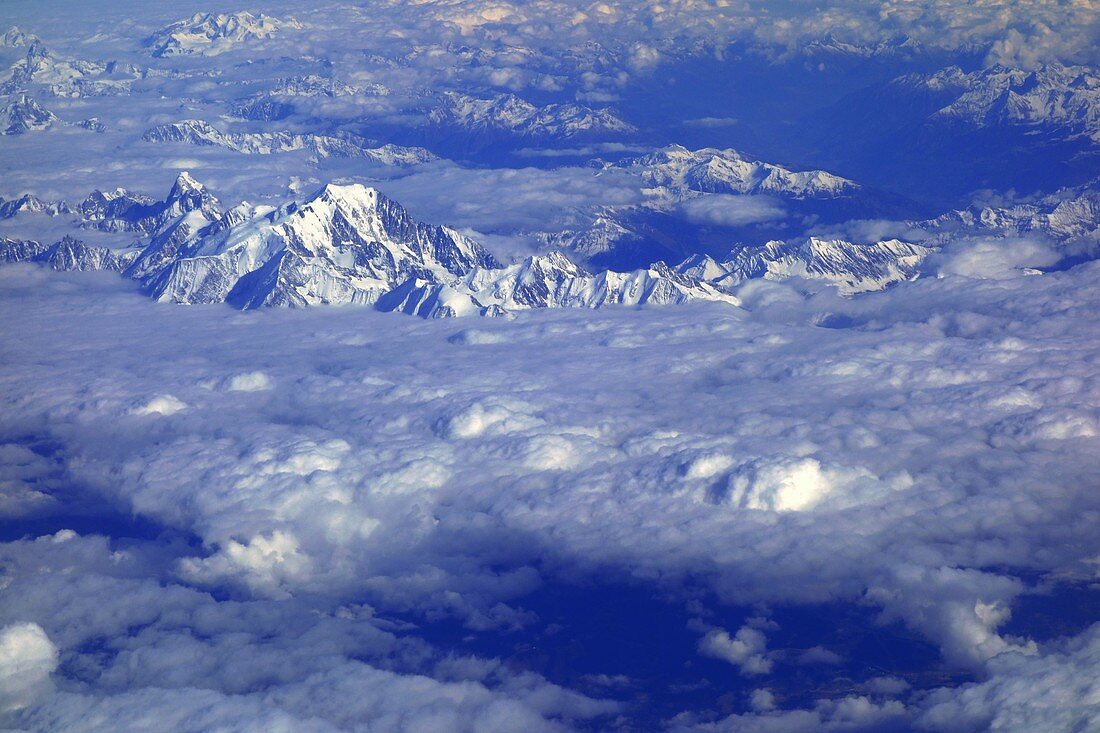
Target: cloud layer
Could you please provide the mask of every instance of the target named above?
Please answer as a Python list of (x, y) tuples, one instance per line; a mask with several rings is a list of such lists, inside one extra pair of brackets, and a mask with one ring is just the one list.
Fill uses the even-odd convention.
[[(782, 284), (758, 284), (788, 295), (747, 298), (749, 313), (702, 306), (526, 315), (510, 323), (432, 323), (356, 310), (240, 314), (225, 309), (157, 307), (100, 275), (48, 273), (24, 266), (0, 270), (7, 344), (4, 474), (34, 476), (34, 459), (18, 451), (28, 435), (42, 436), (55, 478), (32, 483), (53, 502), (6, 483), (4, 508), (9, 517), (55, 516), (61, 530), (68, 490), (155, 521), (161, 536), (121, 548), (111, 539), (65, 532), (7, 544), (0, 620), (16, 660), (6, 664), (23, 726), (68, 730), (79, 720), (140, 720), (165, 706), (203, 708), (193, 729), (248, 719), (328, 730), (376, 719), (382, 729), (426, 729), (423, 714), (447, 729), (540, 729), (614, 713), (616, 706), (484, 660), (448, 661), (414, 634), (396, 634), (386, 615), (452, 619), (472, 629), (521, 629), (533, 620), (522, 599), (541, 584), (602, 576), (672, 593), (700, 581), (728, 604), (867, 603), (933, 642), (948, 666), (988, 680), (961, 690), (944, 689), (928, 704), (887, 697), (828, 701), (811, 710), (743, 712), (836, 727), (914, 716), (934, 728), (957, 706), (986, 711), (1000, 695), (1022, 695), (1018, 677), (1059, 674), (1092, 648), (1087, 636), (1060, 651), (1001, 630), (1031, 576), (1087, 580), (1095, 574), (1096, 448), (1100, 417), (1089, 265), (1062, 273), (977, 280), (952, 273), (851, 302), (824, 293), (807, 300)], [(762, 680), (791, 661), (769, 652), (767, 619), (734, 632), (700, 623), (698, 651)], [(847, 329), (815, 327), (827, 312)], [(29, 693), (51, 675), (59, 690)]]

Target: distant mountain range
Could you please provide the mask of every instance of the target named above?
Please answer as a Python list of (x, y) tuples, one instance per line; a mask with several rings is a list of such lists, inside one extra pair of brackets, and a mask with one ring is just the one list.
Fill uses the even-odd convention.
[(828, 106), (808, 112), (784, 131), (794, 151), (855, 175), (868, 184), (903, 192), (934, 207), (956, 205), (977, 190), (1012, 188), (1022, 193), (1047, 192), (1093, 180), (1100, 165), (1100, 78), (1092, 67), (1047, 64), (1031, 70), (994, 66), (967, 71), (955, 65), (935, 71), (909, 73), (856, 90)]
[(200, 13), (162, 28), (146, 39), (145, 43), (154, 57), (165, 57), (187, 55), (216, 55), (231, 49), (236, 45), (246, 41), (266, 39), (285, 29), (301, 29), (303, 25), (292, 19), (282, 20), (261, 14), (257, 16), (249, 12), (237, 12), (228, 14)]
[(540, 107), (511, 94), (503, 94), (488, 98), (480, 98), (456, 92), (445, 92), (439, 96), (439, 102), (429, 113), (427, 118), (431, 125), (442, 127), (456, 127), (475, 133), (503, 132), (526, 138), (568, 138), (635, 132), (636, 128), (618, 117), (609, 109), (594, 109), (576, 104), (552, 104)]
[(574, 252), (594, 266), (633, 268), (658, 259), (674, 262), (696, 252), (716, 254), (728, 251), (730, 242), (787, 238), (801, 233), (802, 222), (808, 219), (825, 225), (859, 217), (903, 218), (910, 208), (898, 197), (860, 185), (855, 181), (820, 170), (792, 170), (777, 164), (757, 160), (732, 149), (701, 148), (695, 151), (673, 144), (644, 156), (605, 165), (604, 172), (621, 171), (635, 175), (645, 196), (643, 203), (624, 206), (598, 206), (577, 214), (578, 224), (566, 230), (538, 235), (545, 245)]
[(280, 132), (248, 133), (227, 133), (202, 120), (184, 120), (180, 122), (148, 128), (141, 138), (146, 142), (179, 143), (201, 146), (215, 146), (246, 154), (268, 154), (299, 151), (306, 151), (319, 158), (361, 158), (392, 166), (412, 166), (436, 160), (436, 156), (423, 148), (392, 145), (375, 145), (363, 138), (347, 134), (337, 136)]
[(956, 66), (929, 76), (906, 77), (895, 83), (925, 88), (931, 91), (948, 93), (955, 98), (936, 112), (932, 119), (957, 122), (977, 128), (992, 127), (1002, 125), (1038, 128), (1047, 132), (1058, 131), (1067, 136), (1082, 135), (1100, 143), (1100, 77), (1089, 68), (1055, 65), (1045, 65), (1033, 70), (1014, 69), (998, 65), (966, 74)]

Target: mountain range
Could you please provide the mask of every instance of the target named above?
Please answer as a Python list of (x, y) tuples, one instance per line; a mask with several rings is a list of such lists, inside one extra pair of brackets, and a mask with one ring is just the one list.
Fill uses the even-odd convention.
[(632, 133), (635, 128), (615, 115), (610, 109), (593, 109), (579, 104), (552, 104), (540, 107), (511, 94), (502, 94), (486, 99), (456, 92), (444, 92), (439, 97), (438, 104), (428, 114), (427, 119), (431, 125), (442, 127), (456, 127), (475, 133), (505, 132), (516, 136), (532, 138), (561, 138), (590, 137), (612, 133)]
[(201, 146), (215, 146), (246, 154), (269, 154), (304, 150), (319, 158), (361, 158), (389, 166), (412, 166), (436, 160), (436, 156), (423, 148), (388, 144), (378, 146), (359, 136), (344, 134), (338, 136), (281, 132), (247, 133), (227, 133), (202, 120), (184, 120), (176, 123), (155, 126), (146, 130), (142, 137), (145, 142), (180, 143)]
[(624, 173), (634, 176), (644, 197), (641, 203), (618, 206), (600, 205), (575, 214), (576, 223), (563, 231), (535, 233), (545, 245), (565, 249), (597, 267), (634, 268), (656, 260), (677, 261), (693, 253), (719, 255), (729, 251), (730, 242), (786, 239), (800, 234), (800, 221), (812, 220), (819, 224), (837, 223), (858, 217), (904, 218), (909, 209), (902, 199), (823, 170), (794, 170), (778, 164), (762, 161), (732, 149), (704, 148), (692, 150), (680, 145), (670, 145), (643, 156), (602, 164), (601, 174)]
[[(358, 184), (329, 184), (306, 199), (277, 206), (240, 204), (226, 210), (209, 190), (187, 173), (180, 173), (166, 199), (158, 200), (121, 189), (94, 192), (75, 206), (62, 201), (47, 202), (29, 195), (0, 203), (0, 220), (20, 216), (74, 216), (77, 228), (127, 235), (132, 245), (113, 248), (89, 245), (72, 234), (52, 245), (7, 237), (0, 245), (0, 261), (33, 261), (61, 270), (112, 270), (134, 280), (155, 300), (185, 304), (226, 303), (242, 308), (331, 304), (361, 304), (428, 317), (507, 314), (526, 309), (564, 307), (598, 308), (608, 305), (676, 304), (698, 299), (737, 304), (736, 287), (758, 278), (829, 286), (848, 296), (882, 289), (921, 276), (925, 259), (952, 241), (971, 236), (1003, 237), (1033, 232), (1060, 244), (1066, 263), (1097, 257), (1095, 242), (1100, 231), (1100, 198), (1089, 187), (1065, 191), (1033, 202), (955, 210), (930, 220), (901, 222), (913, 237), (856, 242), (837, 237), (806, 236), (755, 244), (728, 244), (723, 253), (690, 252), (672, 267), (659, 260), (625, 270), (587, 268), (558, 248), (505, 265), (472, 239), (450, 227), (424, 224), (376, 189)], [(651, 175), (669, 190), (746, 186), (755, 190), (761, 181), (794, 180), (798, 185), (792, 195), (813, 194), (815, 181), (825, 196), (859, 187), (839, 177), (747, 164), (758, 176), (715, 176), (715, 171), (729, 173), (729, 157), (706, 152), (713, 159), (700, 170), (687, 150), (674, 149), (641, 159), (662, 172)], [(630, 235), (606, 218), (601, 225), (609, 238)], [(676, 176), (663, 168), (671, 155)]]
[(188, 55), (201, 55), (210, 56), (222, 53), (245, 41), (266, 39), (285, 29), (301, 29), (303, 25), (292, 19), (282, 20), (261, 14), (257, 16), (246, 11), (233, 13), (198, 13), (187, 19), (176, 22), (158, 30), (146, 39), (145, 43), (154, 57), (166, 57)]
[(6, 238), (0, 245), (3, 261), (35, 261), (63, 270), (113, 270), (139, 282), (143, 290), (158, 301), (192, 304), (225, 302), (241, 308), (327, 304), (362, 304), (429, 317), (475, 314), (500, 315), (527, 308), (564, 307), (596, 308), (609, 304), (661, 304), (703, 299), (735, 304), (737, 298), (660, 263), (631, 273), (588, 272), (560, 253), (530, 257), (518, 264), (505, 267), (480, 245), (450, 227), (428, 225), (415, 221), (404, 208), (375, 189), (356, 184), (328, 185), (306, 200), (277, 207), (242, 204), (225, 211), (211, 193), (187, 173), (181, 173), (164, 201), (155, 201), (120, 190), (93, 193), (77, 207), (84, 227), (116, 232), (134, 232), (148, 239), (147, 245), (116, 250), (89, 245), (69, 237), (51, 246)]
[(907, 77), (897, 83), (920, 85), (934, 91), (945, 91), (957, 97), (933, 114), (935, 118), (958, 122), (978, 128), (1005, 125), (1041, 128), (1047, 131), (1060, 130), (1066, 135), (1083, 135), (1100, 144), (1100, 78), (1090, 68), (1048, 64), (1035, 69), (1019, 69), (996, 65), (966, 74), (955, 65), (928, 77)]

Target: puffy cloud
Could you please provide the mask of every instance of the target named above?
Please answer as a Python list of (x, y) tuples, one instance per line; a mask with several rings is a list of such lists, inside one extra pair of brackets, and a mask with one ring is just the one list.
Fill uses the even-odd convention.
[(186, 409), (188, 405), (172, 395), (157, 395), (140, 405), (133, 408), (130, 412), (136, 415), (171, 415)]
[(732, 636), (725, 629), (711, 629), (699, 640), (698, 649), (701, 654), (725, 661), (738, 667), (744, 675), (766, 674), (772, 670), (772, 661), (766, 657), (766, 636), (759, 630), (749, 626), (743, 626)]
[(1033, 271), (1056, 264), (1062, 256), (1048, 244), (1038, 240), (1022, 238), (990, 239), (979, 238), (947, 247), (944, 252), (933, 260), (932, 266), (941, 275), (957, 275), (965, 277), (992, 279), (1005, 279), (1019, 276), (1021, 271)]
[(246, 392), (266, 391), (272, 389), (274, 385), (270, 377), (263, 372), (257, 371), (236, 374), (228, 380), (226, 387), (229, 391)]
[(750, 705), (753, 710), (759, 712), (764, 712), (772, 710), (776, 707), (775, 698), (772, 692), (767, 689), (761, 688), (753, 691), (750, 698)]
[(990, 676), (988, 680), (954, 689), (938, 689), (922, 705), (923, 709), (916, 721), (918, 729), (955, 732), (988, 730), (1020, 732), (1041, 729), (1087, 730), (1100, 725), (1100, 685), (1095, 672), (1100, 664), (1100, 626), (1094, 626), (1083, 634), (1059, 645), (1040, 656), (1029, 656), (1013, 653), (998, 657), (990, 663)]
[(784, 210), (780, 203), (771, 197), (763, 196), (741, 196), (716, 194), (698, 198), (689, 199), (680, 205), (680, 211), (687, 220), (697, 223), (724, 226), (736, 226), (779, 219), (784, 215)]
[(500, 435), (522, 431), (542, 423), (539, 419), (529, 414), (527, 407), (522, 403), (504, 399), (491, 399), (486, 401), (475, 403), (443, 421), (440, 426), (443, 436), (450, 438), (474, 438), (485, 434)]
[(738, 731), (808, 731), (925, 730), (940, 733), (975, 733), (989, 730), (1019, 733), (1036, 730), (1088, 730), (1100, 721), (1100, 687), (1093, 672), (1098, 662), (1100, 626), (1093, 626), (1078, 636), (1053, 642), (1039, 654), (1005, 653), (989, 661), (984, 680), (955, 687), (942, 687), (912, 698), (908, 704), (888, 698), (904, 694), (910, 686), (897, 678), (873, 678), (862, 685), (869, 694), (817, 701), (811, 708), (777, 709), (775, 696), (767, 689), (755, 689), (749, 698), (752, 712), (734, 715), (714, 721), (703, 721), (687, 712), (673, 719), (670, 730), (699, 732)]
[(289, 730), (322, 733), (351, 730), (367, 720), (375, 730), (408, 733), (419, 731), (460, 732), (531, 730), (540, 733), (558, 733), (569, 728), (544, 718), (537, 706), (498, 696), (476, 683), (441, 684), (426, 677), (403, 676), (351, 663), (326, 674), (314, 676), (298, 685), (264, 695), (226, 695), (203, 689), (141, 689), (105, 697), (70, 694), (59, 695), (50, 708), (37, 711), (26, 719), (38, 731), (140, 731), (165, 726), (173, 730), (199, 732), (220, 729), (251, 731)]
[[(369, 607), (351, 606), (319, 610), (314, 603), (292, 599), (225, 601), (176, 583), (163, 584), (150, 577), (149, 557), (111, 550), (103, 537), (79, 537), (70, 532), (1, 546), (8, 586), (0, 604), (0, 619), (38, 616), (48, 627), (56, 648), (36, 624), (12, 624), (0, 635), (1, 691), (21, 706), (9, 721), (36, 730), (143, 730), (152, 725), (199, 731), (226, 726), (235, 729), (352, 730), (366, 722), (380, 730), (564, 730), (566, 722), (614, 713), (618, 706), (555, 687), (533, 673), (513, 674), (492, 660), (471, 660), (460, 679), (448, 681), (430, 676), (436, 654), (420, 640), (396, 637)], [(57, 667), (59, 651), (68, 673), (95, 680), (95, 685), (28, 698), (26, 682), (40, 682)]]
[(888, 608), (888, 614), (896, 614), (940, 644), (945, 657), (958, 666), (979, 666), (987, 660), (1006, 652), (1033, 654), (1037, 651), (1034, 643), (1024, 639), (1003, 638), (995, 630), (1010, 617), (1009, 603), (1023, 588), (1019, 581), (974, 570), (943, 567), (935, 569), (900, 566), (896, 569), (892, 591), (876, 585), (868, 590), (868, 597)]
[[(114, 279), (17, 267), (0, 270), (0, 321), (22, 334), (7, 340), (3, 441), (20, 446), (28, 433), (49, 438), (49, 472), (22, 453), (1, 454), (32, 486), (59, 502), (97, 502), (156, 523), (150, 539), (113, 549), (109, 540), (62, 535), (4, 545), (5, 593), (0, 594), (0, 624), (38, 623), (65, 661), (55, 673), (100, 681), (77, 693), (47, 695), (20, 714), (26, 720), (75, 720), (81, 711), (140, 709), (143, 683), (178, 691), (204, 680), (212, 711), (246, 696), (295, 701), (285, 714), (344, 728), (339, 695), (322, 714), (305, 713), (309, 676), (345, 673), (404, 683), (410, 674), (452, 684), (426, 660), (437, 653), (411, 629), (395, 637), (392, 615), (426, 621), (452, 618), (473, 629), (521, 629), (534, 623), (522, 599), (548, 579), (613, 578), (675, 596), (687, 583), (700, 584), (731, 605), (869, 602), (935, 644), (949, 664), (989, 683), (1062, 658), (1006, 626), (1027, 577), (1092, 578), (1095, 556), (1097, 387), (1091, 264), (1063, 272), (990, 280), (946, 274), (852, 301), (768, 283), (775, 297), (747, 298), (743, 312), (706, 304), (678, 308), (541, 313), (471, 327), (350, 309), (240, 313), (222, 308), (172, 309), (147, 302)], [(509, 700), (556, 724), (601, 708), (546, 683), (522, 682), (489, 661), (462, 721)], [(771, 723), (842, 728), (895, 718), (903, 685), (869, 682), (848, 701), (791, 711), (777, 693)], [(752, 671), (797, 662), (796, 655), (772, 656), (762, 630), (707, 623), (705, 649)], [(172, 394), (188, 408), (166, 418), (127, 414), (157, 394)], [(256, 371), (269, 376), (272, 388), (260, 394), (222, 391), (235, 376)], [(820, 328), (822, 313), (843, 314), (846, 328)], [(115, 655), (99, 658), (83, 646), (95, 638)], [(364, 716), (391, 714), (364, 701)], [(741, 712), (725, 726), (750, 726)]]
[(57, 480), (56, 467), (49, 459), (24, 446), (13, 443), (0, 444), (0, 518), (10, 518), (45, 511), (56, 505), (56, 500), (46, 489)]
[(24, 707), (47, 685), (50, 675), (58, 665), (58, 650), (40, 626), (31, 622), (6, 625), (0, 629), (0, 713), (13, 711)]
[[(816, 459), (807, 459), (746, 467), (731, 478), (730, 501), (735, 505), (747, 508), (774, 511), (799, 511), (809, 509), (832, 494), (836, 482), (845, 480), (843, 473), (836, 471), (825, 471)], [(865, 472), (855, 472), (855, 476), (871, 476)]]
[(209, 579), (219, 580), (227, 576), (240, 578), (252, 592), (260, 594), (271, 594), (277, 597), (288, 597), (289, 593), (283, 588), (284, 581), (291, 581), (308, 573), (310, 569), (310, 560), (299, 551), (298, 542), (289, 532), (275, 531), (268, 536), (260, 535), (251, 538), (245, 543), (229, 539), (214, 556), (202, 559), (188, 558), (181, 563), (181, 574), (190, 580), (201, 583)]
[[(907, 719), (905, 706), (895, 701), (877, 703), (864, 696), (851, 696), (833, 700), (821, 700), (811, 709), (787, 710), (773, 710), (766, 704), (758, 708), (758, 712), (732, 715), (714, 722), (702, 722), (688, 714), (673, 720), (669, 730), (678, 733), (808, 733), (814, 731), (851, 731), (894, 730)], [(753, 700), (767, 703), (767, 697), (753, 693)], [(767, 692), (758, 689), (757, 693)]]

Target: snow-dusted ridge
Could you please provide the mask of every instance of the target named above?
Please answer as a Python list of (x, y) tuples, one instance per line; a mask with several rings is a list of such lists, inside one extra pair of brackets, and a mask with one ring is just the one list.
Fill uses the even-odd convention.
[(905, 34), (884, 39), (872, 44), (858, 44), (842, 40), (830, 32), (819, 39), (811, 41), (801, 48), (800, 54), (810, 57), (842, 57), (869, 58), (885, 56), (903, 56), (920, 54), (926, 50), (924, 45), (917, 39)]
[(928, 232), (932, 242), (943, 243), (962, 234), (974, 233), (1002, 235), (1037, 233), (1063, 242), (1100, 242), (1100, 193), (1092, 183), (1082, 187), (1064, 190), (1037, 200), (1005, 206), (978, 205), (948, 212), (933, 219), (911, 223), (916, 227)]
[(0, 196), (0, 220), (9, 219), (21, 214), (29, 213), (33, 214), (39, 213), (51, 216), (57, 216), (72, 213), (68, 204), (63, 201), (45, 201), (31, 194), (26, 194), (18, 198), (7, 200)]
[[(616, 162), (597, 161), (597, 175), (631, 175), (637, 184), (642, 201), (624, 205), (598, 205), (577, 212), (577, 223), (563, 230), (532, 233), (546, 245), (614, 265), (620, 253), (642, 245), (685, 239), (689, 243), (694, 222), (730, 227), (781, 218), (788, 208), (818, 215), (829, 212), (836, 218), (850, 219), (853, 211), (866, 211), (880, 203), (876, 193), (849, 179), (819, 169), (798, 170), (753, 158), (734, 149), (702, 148), (693, 150), (674, 143), (645, 155)], [(677, 225), (655, 236), (650, 222), (655, 214), (675, 221)], [(669, 248), (663, 253), (659, 247), (645, 259), (678, 259), (684, 250)], [(731, 233), (731, 242), (744, 235)]]
[(502, 268), (477, 267), (451, 283), (417, 294), (433, 308), (441, 295), (448, 296), (451, 303), (455, 302), (454, 293), (468, 298), (479, 312), (485, 315), (495, 315), (521, 310), (540, 308), (600, 308), (607, 305), (680, 304), (694, 300), (708, 300), (738, 305), (740, 300), (708, 283), (676, 271), (661, 262), (630, 272), (605, 271), (590, 273), (570, 260), (563, 253), (555, 251), (545, 255), (527, 257), (521, 262)]
[(19, 135), (29, 132), (38, 132), (57, 127), (77, 127), (94, 132), (103, 132), (107, 127), (97, 118), (90, 118), (70, 123), (64, 121), (56, 114), (45, 107), (33, 97), (24, 92), (17, 92), (9, 97), (6, 103), (0, 106), (0, 135)]

